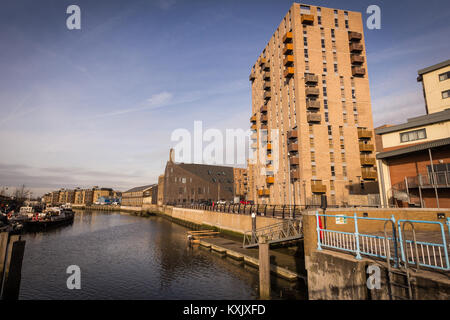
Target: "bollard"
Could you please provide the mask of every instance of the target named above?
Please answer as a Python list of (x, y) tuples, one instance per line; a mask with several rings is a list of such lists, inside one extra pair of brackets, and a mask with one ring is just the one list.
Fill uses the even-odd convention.
[(251, 241), (252, 243), (256, 243), (256, 216), (253, 212), (251, 215), (252, 223), (252, 237)]
[(265, 300), (270, 299), (270, 293), (271, 289), (270, 282), (270, 267), (269, 248), (269, 244), (265, 236), (261, 236), (259, 240), (259, 269), (260, 291), (260, 299)]

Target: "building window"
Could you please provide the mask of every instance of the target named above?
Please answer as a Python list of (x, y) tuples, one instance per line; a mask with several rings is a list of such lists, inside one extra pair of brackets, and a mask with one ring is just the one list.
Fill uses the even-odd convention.
[(322, 23), (321, 16), (316, 17), (318, 18), (318, 24), (321, 25)]
[(400, 136), (401, 142), (406, 142), (424, 139), (426, 139), (426, 130), (424, 129), (419, 129), (421, 130), (417, 130), (408, 132), (400, 133)]
[(339, 27), (338, 20), (339, 19), (335, 18), (335, 27), (338, 28)]
[(331, 166), (331, 174), (334, 178), (335, 174), (335, 167), (333, 166)]
[(449, 98), (450, 94), (450, 90), (445, 90), (447, 91), (443, 91), (442, 94), (442, 98), (444, 99)]
[(442, 81), (446, 80), (450, 78), (450, 71), (443, 73), (439, 75), (439, 80)]
[(345, 28), (348, 29), (349, 29), (349, 27), (348, 20), (345, 20)]

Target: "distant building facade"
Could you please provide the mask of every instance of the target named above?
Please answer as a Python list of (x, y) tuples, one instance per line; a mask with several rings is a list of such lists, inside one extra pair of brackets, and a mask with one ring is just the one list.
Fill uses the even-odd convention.
[(233, 168), (234, 176), (234, 189), (235, 197), (239, 199), (240, 200), (245, 200), (247, 195), (248, 189), (248, 173), (247, 175), (248, 170), (244, 168)]

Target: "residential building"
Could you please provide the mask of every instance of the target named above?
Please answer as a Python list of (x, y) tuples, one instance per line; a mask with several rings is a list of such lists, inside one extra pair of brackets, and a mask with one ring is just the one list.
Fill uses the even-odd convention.
[(249, 170), (249, 198), (260, 204), (320, 204), (321, 195), (326, 195), (330, 205), (360, 205), (375, 204), (378, 197), (377, 173), (375, 167), (373, 126), (362, 17), (362, 13), (294, 3), (272, 36), (251, 70), (252, 110), (251, 121), (253, 157), (254, 162)]
[(113, 189), (109, 188), (99, 188), (98, 186), (94, 186), (92, 190), (93, 192), (93, 198), (92, 200), (94, 204), (98, 202), (99, 197), (110, 197), (114, 196), (114, 192)]
[(158, 186), (157, 203), (159, 205), (163, 205), (164, 195), (164, 175), (160, 175), (158, 178)]
[(169, 160), (166, 165), (164, 176), (163, 204), (186, 204), (197, 203), (205, 201), (216, 201), (221, 200), (230, 201), (234, 201), (234, 173), (232, 167), (210, 165), (177, 163), (174, 160), (174, 152), (171, 148)]
[(140, 207), (144, 204), (157, 204), (158, 184), (153, 184), (144, 186), (136, 187), (122, 193), (122, 206)]
[[(382, 206), (409, 206), (433, 208), (450, 208), (450, 108), (443, 111), (430, 113), (426, 115), (408, 119), (406, 123), (392, 126), (384, 126), (375, 130), (376, 134), (380, 136), (383, 148), (377, 155), (381, 200)], [(434, 103), (440, 104), (438, 101), (427, 105), (429, 110), (438, 110)]]
[(450, 108), (450, 60), (447, 60), (432, 66), (419, 70), (417, 81), (422, 83), (423, 92), (425, 103), (426, 113), (429, 114), (442, 111), (446, 109)]

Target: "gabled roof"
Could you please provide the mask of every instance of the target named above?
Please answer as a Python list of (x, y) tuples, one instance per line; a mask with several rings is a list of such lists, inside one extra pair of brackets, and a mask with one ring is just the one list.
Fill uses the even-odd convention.
[(136, 192), (143, 191), (152, 187), (157, 186), (157, 184), (153, 184), (144, 186), (136, 187), (135, 187), (124, 192), (125, 193), (132, 192)]

